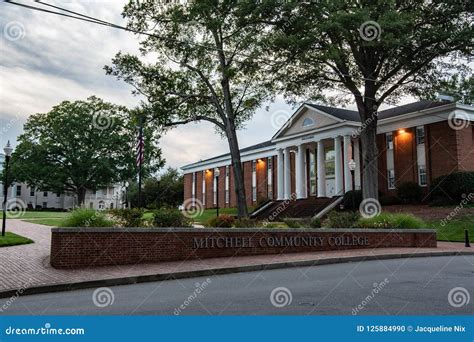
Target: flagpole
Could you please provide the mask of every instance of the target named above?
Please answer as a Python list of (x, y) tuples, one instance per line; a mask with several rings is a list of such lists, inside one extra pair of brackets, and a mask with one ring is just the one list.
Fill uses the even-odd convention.
[(143, 120), (142, 116), (140, 116), (139, 121), (139, 145), (140, 143), (139, 152), (139, 160), (138, 185), (138, 208), (142, 208), (142, 168), (143, 156), (142, 158), (143, 150)]

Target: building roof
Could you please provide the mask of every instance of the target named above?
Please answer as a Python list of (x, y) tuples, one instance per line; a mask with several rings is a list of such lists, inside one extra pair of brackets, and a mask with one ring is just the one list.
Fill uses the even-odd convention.
[[(424, 100), (415, 102), (380, 111), (378, 117), (380, 119), (384, 119), (394, 117), (401, 115), (415, 112), (427, 109), (445, 105), (451, 103), (446, 101), (435, 101)], [(348, 121), (361, 122), (360, 117), (358, 111), (344, 109), (314, 104), (307, 103), (307, 105), (331, 115), (340, 119)]]
[[(380, 111), (378, 115), (379, 120), (391, 118), (428, 109), (450, 104), (452, 102), (444, 101), (435, 101), (423, 100), (421, 101), (415, 102)], [(358, 111), (357, 111), (309, 103), (303, 104), (311, 107), (344, 121), (361, 122), (360, 117)], [(239, 150), (243, 153), (271, 146), (276, 144), (272, 140), (268, 140)], [(212, 162), (221, 158), (230, 157), (230, 153), (226, 153), (214, 157), (202, 160), (184, 166), (181, 168), (188, 168), (197, 164)]]
[[(241, 154), (242, 153), (260, 149), (261, 148), (269, 147), (270, 146), (275, 145), (275, 143), (270, 140), (269, 140), (253, 145), (240, 149)], [(197, 161), (196, 163), (192, 163), (184, 166), (181, 168), (185, 168), (190, 166), (194, 164), (213, 161), (214, 160), (225, 157), (230, 157), (230, 153), (226, 153), (214, 157), (202, 160)]]

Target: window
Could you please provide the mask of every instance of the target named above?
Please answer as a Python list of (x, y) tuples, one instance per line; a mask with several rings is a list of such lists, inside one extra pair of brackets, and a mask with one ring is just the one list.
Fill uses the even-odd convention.
[(48, 197), (48, 192), (46, 191), (44, 191), (43, 194), (44, 197)]
[(93, 209), (93, 202), (90, 202), (89, 204), (89, 208), (92, 209)]
[(205, 206), (206, 200), (206, 170), (202, 171), (202, 202), (203, 206)]
[(425, 141), (425, 136), (424, 127), (422, 126), (416, 128), (416, 143), (419, 145), (423, 145)]
[(47, 208), (47, 202), (43, 202), (42, 206), (43, 210), (45, 208)]
[(387, 133), (386, 136), (386, 148), (389, 150), (393, 150), (393, 134), (391, 133)]
[(56, 193), (56, 197), (60, 197), (60, 193)]
[(426, 169), (424, 165), (420, 165), (419, 167), (418, 165), (418, 175), (419, 185), (422, 186), (426, 186), (427, 184), (427, 178)]
[(309, 150), (309, 167), (310, 187), (310, 195), (315, 196), (316, 194), (316, 186), (317, 182), (316, 173), (316, 157), (314, 149)]
[(310, 126), (314, 125), (314, 120), (310, 118), (305, 118), (302, 125), (304, 127)]
[(270, 156), (267, 160), (267, 195), (268, 199), (273, 199), (273, 158), (271, 157)]
[(388, 170), (388, 189), (395, 189), (395, 171), (393, 169), (389, 169), (391, 170)]
[(256, 184), (257, 186), (256, 175), (256, 162), (254, 159), (252, 162), (252, 201), (255, 202), (257, 201), (257, 191)]
[(230, 192), (229, 188), (230, 184), (230, 178), (229, 180), (230, 174), (230, 168), (231, 167), (227, 166), (225, 168), (225, 203), (228, 204), (230, 200)]
[(325, 162), (326, 176), (333, 176), (334, 178), (335, 172), (335, 153), (334, 149), (330, 149), (326, 150), (325, 158)]
[(30, 196), (35, 196), (35, 191), (33, 187), (30, 187)]
[(196, 187), (196, 174), (194, 171), (192, 174), (192, 200), (193, 206), (195, 203)]
[(16, 185), (16, 196), (21, 196), (21, 185)]

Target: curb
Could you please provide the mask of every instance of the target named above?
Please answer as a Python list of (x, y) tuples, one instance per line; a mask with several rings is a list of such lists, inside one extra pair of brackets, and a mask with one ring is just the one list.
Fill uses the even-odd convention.
[(474, 255), (474, 251), (442, 251), (438, 252), (425, 252), (409, 254), (400, 253), (362, 256), (336, 257), (332, 258), (308, 260), (288, 262), (280, 262), (264, 264), (229, 267), (170, 273), (155, 274), (105, 279), (71, 283), (63, 283), (30, 287), (23, 289), (13, 289), (0, 291), (0, 298), (4, 298), (37, 294), (69, 291), (83, 289), (112, 286), (127, 285), (148, 282), (160, 281), (226, 274), (245, 272), (301, 267), (324, 265), (364, 261), (394, 259), (425, 257), (448, 256)]

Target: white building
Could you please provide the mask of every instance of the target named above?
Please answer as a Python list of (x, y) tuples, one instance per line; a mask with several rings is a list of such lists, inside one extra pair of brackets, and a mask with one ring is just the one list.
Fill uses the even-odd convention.
[[(7, 209), (11, 209), (17, 207), (28, 209), (42, 208), (45, 209), (71, 209), (78, 206), (77, 196), (72, 193), (66, 193), (58, 194), (51, 191), (43, 191), (30, 186), (26, 183), (14, 183), (8, 188), (7, 205)], [(88, 190), (86, 193), (84, 206), (93, 209), (107, 209), (122, 208), (125, 201), (125, 187), (121, 184), (116, 184), (96, 191), (92, 191)], [(0, 152), (0, 172), (2, 171), (5, 160), (5, 155)], [(1, 180), (0, 187), (3, 202), (3, 180)]]

